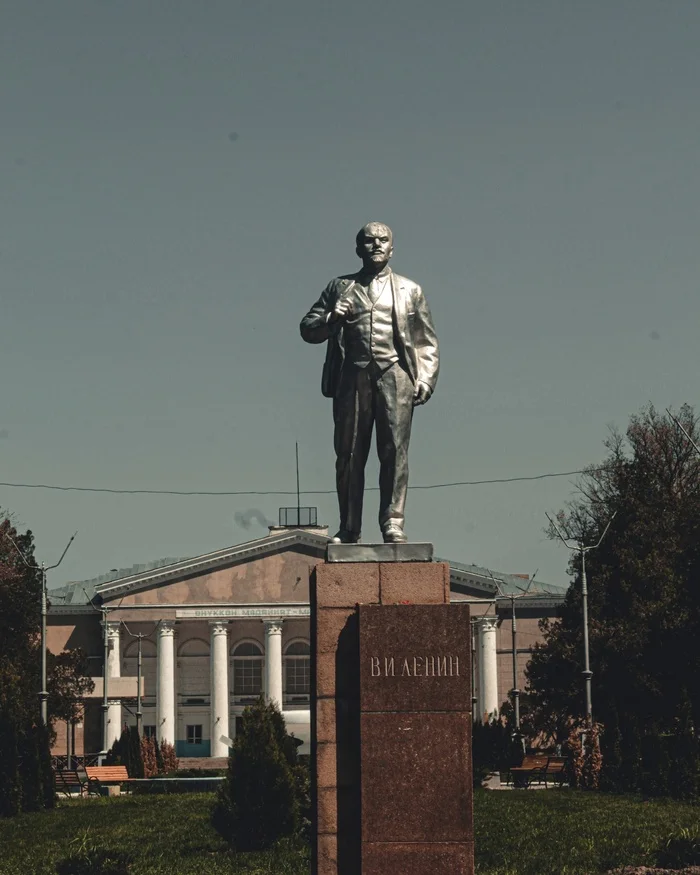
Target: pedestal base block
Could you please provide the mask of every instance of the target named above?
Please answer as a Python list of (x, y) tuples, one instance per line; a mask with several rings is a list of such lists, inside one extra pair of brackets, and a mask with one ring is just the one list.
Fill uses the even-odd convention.
[(419, 875), (470, 875), (474, 874), (473, 853), (473, 845), (461, 843), (369, 843), (364, 846), (363, 854), (362, 875)]
[(471, 713), (363, 713), (361, 717), (361, 760), (363, 860), (366, 843), (381, 842), (415, 843), (452, 842), (471, 842), (473, 838), (472, 818)]
[(312, 753), (315, 818), (314, 873), (327, 875), (473, 875), (471, 740), (471, 653), (469, 606), (449, 604), (449, 565), (430, 562), (432, 545), (331, 545), (327, 564), (317, 566), (311, 582), (312, 686)]

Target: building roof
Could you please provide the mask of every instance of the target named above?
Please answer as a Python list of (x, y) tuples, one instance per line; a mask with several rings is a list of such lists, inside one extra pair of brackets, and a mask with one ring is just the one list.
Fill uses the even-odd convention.
[[(131, 592), (179, 579), (184, 575), (201, 573), (289, 549), (298, 549), (323, 558), (330, 537), (312, 530), (300, 529), (277, 529), (265, 537), (198, 556), (185, 558), (167, 558), (122, 569), (116, 569), (90, 580), (71, 582), (48, 592), (54, 609), (86, 607), (93, 600), (101, 601), (103, 597), (113, 598)], [(524, 576), (499, 573), (477, 565), (460, 563), (449, 560), (436, 560), (450, 563), (452, 590), (490, 600), (502, 596), (516, 596), (528, 603), (562, 603), (567, 586), (548, 584), (538, 580), (530, 581)]]
[(564, 586), (546, 583), (537, 579), (531, 580), (529, 576), (503, 573), (472, 564), (464, 564), (448, 560), (439, 560), (449, 562), (452, 576), (471, 578), (487, 587), (492, 592), (510, 596), (522, 596), (526, 593), (530, 596), (545, 595), (563, 597), (568, 587)]
[(182, 562), (187, 560), (173, 558), (166, 558), (145, 563), (136, 564), (128, 568), (120, 569), (114, 569), (97, 577), (86, 580), (70, 582), (59, 587), (48, 590), (49, 598), (57, 605), (84, 605), (90, 602), (95, 596), (97, 587), (106, 583), (135, 575), (158, 568)]

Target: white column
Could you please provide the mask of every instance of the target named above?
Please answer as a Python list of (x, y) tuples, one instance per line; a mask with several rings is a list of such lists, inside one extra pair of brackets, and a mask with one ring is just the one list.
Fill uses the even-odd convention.
[(117, 621), (106, 621), (106, 631), (108, 643), (107, 666), (107, 690), (108, 698), (106, 743), (108, 750), (120, 736), (122, 729), (122, 717), (121, 700), (110, 696), (110, 679), (121, 677), (121, 663), (120, 642), (121, 624)]
[(277, 620), (265, 621), (265, 668), (266, 694), (269, 701), (274, 701), (282, 711), (282, 679), (283, 675), (282, 668), (282, 626), (283, 620)]
[(479, 674), (477, 716), (480, 721), (488, 722), (498, 715), (499, 705), (497, 682), (497, 650), (496, 643), (498, 618), (493, 616), (479, 618), (478, 623), (479, 634), (478, 639), (479, 665)]
[(226, 757), (230, 753), (226, 742), (221, 741), (221, 735), (229, 737), (229, 698), (228, 675), (228, 626), (226, 621), (210, 621), (210, 632), (211, 636), (210, 659), (211, 673), (210, 680), (211, 702), (210, 711), (211, 727), (210, 734), (211, 744), (210, 757)]
[(171, 621), (162, 621), (158, 628), (157, 649), (157, 682), (156, 705), (156, 726), (157, 740), (175, 744), (175, 657), (174, 650), (175, 624)]

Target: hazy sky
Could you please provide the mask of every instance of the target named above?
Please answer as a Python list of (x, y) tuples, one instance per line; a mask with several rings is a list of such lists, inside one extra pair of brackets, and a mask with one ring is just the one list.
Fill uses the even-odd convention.
[[(0, 481), (97, 487), (199, 490), (294, 490), (294, 442), (300, 445), (302, 489), (334, 490), (331, 408), (319, 393), (323, 348), (302, 343), (298, 321), (332, 276), (357, 269), (353, 234), (370, 218), (388, 222), (395, 233), (394, 268), (423, 284), (441, 342), (442, 370), (435, 397), (415, 415), (410, 476), (412, 485), (568, 471), (601, 460), (608, 423), (624, 424), (642, 404), (700, 403), (699, 299), (700, 5), (696, 0), (436, 0), (352, 0), (187, 0), (3, 0), (0, 4), (0, 373)], [(259, 523), (243, 530), (234, 516), (255, 507), (272, 520), (291, 497), (116, 496), (0, 487), (0, 504), (36, 533), (38, 559), (55, 560), (75, 528), (79, 535), (51, 585), (166, 556), (192, 556), (267, 533)], [(573, 478), (410, 492), (406, 527), (411, 540), (432, 540), (440, 556), (565, 583), (567, 555), (544, 537), (545, 512), (559, 509), (571, 492)], [(335, 529), (338, 511), (332, 494), (303, 497)], [(365, 538), (378, 534), (375, 492), (366, 501)]]

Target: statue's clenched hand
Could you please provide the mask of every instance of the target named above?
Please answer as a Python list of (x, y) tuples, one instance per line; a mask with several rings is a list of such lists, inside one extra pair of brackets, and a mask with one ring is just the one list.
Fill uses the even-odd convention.
[(427, 402), (432, 394), (432, 390), (428, 384), (418, 381), (415, 386), (413, 401), (413, 406), (418, 406)]
[(341, 299), (336, 304), (333, 310), (329, 314), (327, 320), (329, 324), (332, 324), (347, 319), (352, 313), (352, 302), (347, 299)]

